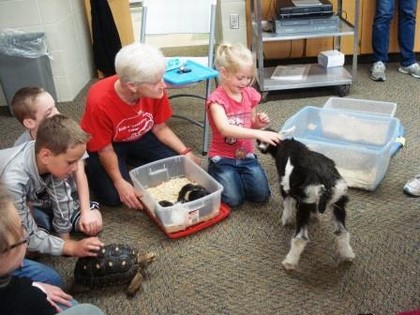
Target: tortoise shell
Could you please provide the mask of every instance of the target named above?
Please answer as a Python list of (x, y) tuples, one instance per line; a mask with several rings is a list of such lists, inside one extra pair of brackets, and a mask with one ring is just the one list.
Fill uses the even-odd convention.
[(75, 265), (74, 274), (75, 280), (77, 284), (91, 288), (96, 288), (106, 286), (116, 285), (129, 283), (139, 271), (140, 265), (138, 261), (138, 252), (132, 249), (130, 246), (121, 244), (110, 244), (103, 247), (96, 257), (89, 257), (79, 258)]

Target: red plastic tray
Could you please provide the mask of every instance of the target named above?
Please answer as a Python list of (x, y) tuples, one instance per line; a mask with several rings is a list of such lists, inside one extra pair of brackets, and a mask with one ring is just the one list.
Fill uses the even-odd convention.
[(194, 233), (204, 229), (213, 225), (221, 221), (229, 216), (230, 212), (230, 207), (225, 204), (221, 203), (220, 209), (219, 210), (219, 214), (215, 217), (206, 221), (203, 221), (194, 225), (189, 226), (184, 230), (170, 233), (166, 231), (164, 227), (158, 219), (146, 208), (144, 210), (149, 216), (160, 228), (169, 238), (173, 239), (183, 237)]

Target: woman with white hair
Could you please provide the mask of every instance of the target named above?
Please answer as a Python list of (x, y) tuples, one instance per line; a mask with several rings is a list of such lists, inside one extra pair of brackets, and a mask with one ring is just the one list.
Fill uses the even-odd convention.
[(129, 177), (128, 166), (137, 167), (164, 158), (181, 154), (193, 159), (197, 163), (201, 162), (191, 151), (175, 134), (166, 123), (173, 113), (170, 106), (163, 77), (166, 67), (166, 61), (161, 51), (147, 44), (133, 43), (122, 48), (116, 56), (115, 63), (116, 75), (108, 77), (97, 82), (88, 91), (86, 108), (81, 120), (81, 127), (92, 136), (87, 145), (89, 156), (87, 160), (87, 173), (90, 186), (98, 199), (108, 206), (116, 206), (122, 203), (130, 208), (141, 209), (142, 205)]

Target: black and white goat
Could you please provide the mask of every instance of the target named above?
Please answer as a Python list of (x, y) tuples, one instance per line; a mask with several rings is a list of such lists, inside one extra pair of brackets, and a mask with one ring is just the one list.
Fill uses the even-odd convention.
[(322, 154), (312, 151), (302, 143), (291, 138), (282, 140), (276, 147), (265, 143), (258, 142), (258, 148), (263, 153), (270, 153), (274, 158), (278, 172), (283, 203), (282, 222), (283, 226), (296, 223), (296, 231), (291, 241), (291, 249), (282, 263), (285, 269), (292, 270), (296, 268), (301, 254), (309, 240), (308, 229), (311, 215), (325, 212), (329, 207), (333, 211), (336, 239), (336, 250), (342, 260), (351, 261), (356, 257), (350, 245), (350, 232), (345, 228), (346, 206), (349, 199), (347, 193), (348, 188), (345, 181), (336, 169), (334, 161)]

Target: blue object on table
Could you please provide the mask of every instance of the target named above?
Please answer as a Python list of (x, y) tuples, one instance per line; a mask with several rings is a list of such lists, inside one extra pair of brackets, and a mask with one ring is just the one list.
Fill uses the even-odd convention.
[[(164, 75), (164, 82), (174, 85), (185, 85), (194, 83), (213, 78), (218, 76), (218, 71), (200, 64), (191, 60), (186, 60), (183, 64), (175, 67), (169, 67), (169, 70), (166, 71)], [(190, 71), (185, 71), (185, 69), (192, 70)], [(175, 61), (174, 64), (178, 64)], [(178, 71), (181, 69), (183, 71)]]

